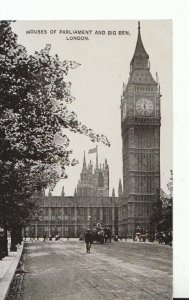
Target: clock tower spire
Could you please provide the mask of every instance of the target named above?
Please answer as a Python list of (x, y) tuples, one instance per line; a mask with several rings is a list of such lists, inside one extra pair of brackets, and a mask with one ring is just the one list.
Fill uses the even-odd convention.
[(141, 39), (140, 25), (140, 21), (138, 21), (138, 36), (135, 51), (132, 59), (130, 64), (131, 66), (131, 70), (136, 69), (144, 68), (142, 69), (148, 69), (148, 64), (149, 56), (146, 51), (143, 45), (142, 38)]
[(154, 204), (159, 196), (160, 190), (160, 101), (160, 93), (158, 84), (154, 79), (151, 74), (149, 66), (149, 56), (144, 47), (141, 36), (140, 22), (138, 22), (138, 35), (135, 50), (130, 65), (130, 74), (128, 84), (123, 86), (123, 92), (121, 98), (121, 119), (122, 141), (123, 165), (123, 196), (122, 213), (123, 217), (122, 224), (123, 233), (130, 235), (135, 234), (136, 227), (139, 226), (143, 232), (150, 230), (149, 225), (149, 220), (153, 210)]

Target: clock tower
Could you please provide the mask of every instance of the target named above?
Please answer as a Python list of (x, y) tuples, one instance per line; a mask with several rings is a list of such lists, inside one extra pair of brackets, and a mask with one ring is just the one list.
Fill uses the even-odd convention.
[(137, 229), (144, 233), (149, 229), (149, 220), (150, 216), (153, 211), (155, 201), (159, 198), (160, 192), (160, 105), (160, 88), (158, 83), (153, 78), (150, 71), (149, 57), (142, 43), (139, 21), (138, 26), (138, 36), (134, 54), (130, 64), (130, 74), (127, 85), (123, 85), (123, 93), (121, 97), (121, 119), (122, 141), (123, 169), (123, 187), (122, 218), (122, 232), (131, 237)]

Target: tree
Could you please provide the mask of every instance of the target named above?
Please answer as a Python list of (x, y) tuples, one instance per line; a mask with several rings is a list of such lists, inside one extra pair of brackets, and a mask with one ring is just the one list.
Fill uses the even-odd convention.
[(172, 225), (173, 219), (172, 221), (173, 209), (173, 172), (171, 169), (170, 174), (170, 180), (168, 184), (167, 185), (169, 193), (167, 196), (166, 194), (162, 200), (163, 211), (163, 215), (162, 222), (164, 230), (167, 231), (172, 232), (173, 228), (173, 223)]
[(150, 231), (153, 232), (156, 230), (160, 231), (161, 230), (161, 226), (162, 214), (162, 200), (164, 196), (164, 193), (161, 189), (159, 194), (159, 189), (157, 192), (156, 200), (154, 204), (152, 214), (151, 214), (149, 219)]
[(46, 45), (45, 49), (32, 55), (28, 56), (26, 49), (22, 46), (17, 44), (17, 37), (12, 31), (10, 21), (0, 21), (0, 28), (0, 137), (0, 225), (6, 227), (15, 228), (15, 224), (23, 225), (30, 219), (33, 214), (39, 207), (39, 200), (41, 191), (48, 186), (53, 187), (60, 176), (57, 170), (59, 166), (62, 170), (63, 176), (66, 176), (66, 167), (75, 164), (76, 160), (70, 161), (69, 155), (73, 152), (69, 149), (69, 139), (67, 133), (69, 131), (86, 135), (93, 141), (100, 141), (109, 146), (110, 144), (107, 138), (103, 135), (95, 134), (92, 129), (88, 128), (79, 121), (76, 114), (68, 108), (70, 103), (75, 100), (71, 93), (71, 83), (65, 80), (69, 70), (78, 67), (79, 63), (68, 61), (61, 62), (57, 54), (53, 58), (50, 54), (50, 45)]
[(160, 192), (160, 198), (157, 198), (156, 202), (155, 202), (153, 211), (150, 217), (150, 227), (153, 231), (156, 230), (160, 232), (161, 231), (169, 232), (172, 231), (172, 216), (173, 196), (173, 173), (171, 169), (170, 174), (170, 181), (167, 185), (169, 193), (168, 196), (162, 189)]

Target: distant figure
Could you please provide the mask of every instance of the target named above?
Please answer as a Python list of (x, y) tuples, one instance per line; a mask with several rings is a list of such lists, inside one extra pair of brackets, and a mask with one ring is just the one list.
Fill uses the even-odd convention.
[(79, 241), (83, 241), (84, 239), (84, 237), (81, 233), (79, 236)]
[(43, 241), (41, 242), (46, 242), (47, 236), (47, 234), (44, 234), (43, 237)]
[(163, 232), (160, 232), (159, 237), (159, 244), (162, 244), (163, 240)]
[(118, 235), (115, 235), (114, 237), (114, 241), (117, 241), (118, 243)]
[(32, 237), (32, 241), (35, 241), (35, 234), (33, 234)]
[(168, 242), (169, 240), (169, 245), (172, 246), (172, 242), (173, 238), (172, 231), (169, 232), (169, 237)]
[(67, 237), (67, 239), (68, 241), (70, 236), (68, 232)]
[(92, 232), (91, 234), (90, 229), (87, 229), (85, 236), (86, 249), (86, 253), (90, 253), (90, 252), (91, 245), (93, 241)]
[(55, 241), (61, 240), (60, 239), (60, 235), (56, 235), (55, 237)]

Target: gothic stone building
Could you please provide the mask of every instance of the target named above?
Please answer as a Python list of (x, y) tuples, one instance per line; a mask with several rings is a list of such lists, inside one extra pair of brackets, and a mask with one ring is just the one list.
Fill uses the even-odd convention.
[(114, 188), (111, 197), (109, 197), (109, 167), (106, 159), (104, 164), (98, 164), (98, 154), (96, 151), (96, 165), (94, 169), (91, 160), (87, 167), (86, 159), (84, 153), (83, 166), (82, 171), (80, 175), (80, 179), (75, 190), (74, 196), (65, 196), (64, 187), (61, 196), (52, 196), (51, 192), (49, 192), (48, 196), (44, 196), (42, 200), (41, 213), (40, 219), (37, 223), (32, 223), (27, 230), (27, 235), (43, 236), (44, 232), (49, 236), (58, 234), (65, 238), (68, 234), (72, 237), (77, 237), (85, 232), (87, 228), (93, 227), (100, 223), (105, 226), (109, 226), (112, 230), (113, 234), (118, 234), (118, 227), (121, 220), (119, 219), (120, 213), (120, 201), (122, 193), (122, 185), (120, 180), (118, 189), (120, 197), (115, 197)]
[(130, 74), (128, 82), (123, 88), (123, 93), (121, 99), (121, 120), (122, 140), (123, 170), (123, 185), (122, 222), (121, 230), (131, 236), (138, 226), (144, 232), (149, 229), (149, 218), (153, 210), (154, 204), (160, 195), (160, 96), (161, 98), (159, 84), (153, 78), (150, 72), (149, 57), (144, 47), (142, 42), (139, 22), (138, 27), (138, 37), (134, 54), (130, 64)]

